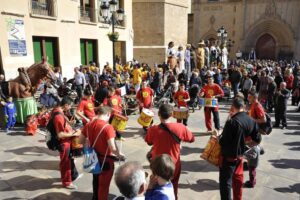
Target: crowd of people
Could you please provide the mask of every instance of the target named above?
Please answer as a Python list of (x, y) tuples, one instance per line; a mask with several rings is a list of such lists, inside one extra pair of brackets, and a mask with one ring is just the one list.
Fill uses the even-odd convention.
[[(299, 112), (300, 88), (300, 68), (299, 63), (295, 62), (264, 60), (257, 60), (253, 57), (249, 60), (238, 59), (230, 62), (224, 56), (229, 53), (203, 41), (199, 41), (199, 47), (195, 48), (191, 45), (187, 45), (185, 50), (182, 46), (175, 50), (173, 41), (168, 44), (166, 63), (150, 65), (134, 60), (125, 64), (117, 63), (116, 69), (112, 69), (108, 62), (104, 67), (101, 73), (99, 68), (92, 62), (87, 66), (74, 67), (74, 78), (69, 81), (61, 76), (60, 69), (55, 69), (57, 79), (55, 87), (62, 91), (64, 98), (55, 97), (56, 103), (45, 105), (53, 108), (52, 113), (61, 113), (54, 115), (47, 115), (48, 120), (52, 117), (56, 133), (61, 146), (59, 153), (60, 157), (60, 167), (62, 186), (71, 189), (76, 189), (74, 181), (80, 177), (76, 169), (73, 158), (69, 154), (72, 150), (72, 138), (79, 137), (82, 144), (88, 141), (94, 145), (99, 160), (103, 165), (102, 173), (93, 175), (93, 199), (107, 199), (112, 178), (115, 172), (115, 182), (123, 196), (115, 199), (178, 199), (178, 184), (181, 172), (180, 151), (181, 142), (194, 142), (195, 138), (192, 132), (187, 128), (188, 116), (177, 118), (177, 123), (171, 120), (175, 108), (188, 110), (203, 99), (205, 125), (208, 132), (215, 131), (219, 139), (223, 160), (220, 167), (220, 174), (219, 178), (221, 199), (231, 199), (231, 187), (233, 191), (234, 199), (242, 199), (242, 187), (254, 188), (256, 183), (256, 170), (259, 154), (263, 154), (264, 150), (261, 144), (261, 134), (265, 134), (261, 127), (268, 120), (267, 113), (275, 112), (275, 119), (274, 128), (286, 129), (288, 125), (286, 117), (288, 99), (292, 96), (292, 106), (298, 106)], [(147, 156), (149, 160), (152, 174), (148, 179), (140, 163), (133, 161), (127, 162), (114, 171), (114, 160), (125, 160), (125, 156), (121, 152), (116, 144), (115, 140), (123, 140), (119, 129), (111, 125), (114, 118), (119, 115), (126, 115), (127, 103), (124, 99), (120, 88), (125, 88), (126, 94), (134, 96), (138, 110), (142, 113), (144, 109), (153, 109), (156, 100), (165, 97), (166, 91), (170, 90), (170, 98), (164, 103), (158, 105), (158, 115), (161, 123), (156, 125), (143, 126), (145, 132), (144, 141), (152, 147)], [(232, 98), (232, 102), (228, 118), (222, 131), (219, 114), (219, 101)], [(249, 172), (249, 181), (244, 183), (243, 172), (243, 157), (247, 157)], [(13, 118), (15, 114), (11, 115), (9, 110), (5, 110), (8, 121), (7, 129), (14, 125)], [(68, 89), (76, 91), (74, 102), (64, 91)], [(49, 92), (52, 86), (46, 83), (44, 89), (54, 96), (58, 95), (55, 91)], [(78, 121), (82, 122), (80, 130), (75, 128)], [(10, 98), (6, 107), (12, 107)], [(73, 103), (75, 103), (75, 112), (71, 112)], [(212, 124), (211, 112), (213, 116), (214, 128)]]

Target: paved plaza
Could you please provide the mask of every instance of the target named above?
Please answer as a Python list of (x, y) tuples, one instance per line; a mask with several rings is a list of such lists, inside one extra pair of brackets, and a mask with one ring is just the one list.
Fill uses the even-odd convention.
[[(87, 200), (91, 199), (92, 193), (92, 180), (90, 174), (85, 174), (82, 178), (75, 182), (79, 190), (68, 190), (61, 187), (60, 174), (58, 170), (59, 160), (58, 152), (49, 151), (46, 147), (43, 134), (38, 134), (35, 136), (24, 136), (23, 128), (18, 128), (18, 130), (8, 135), (2, 131), (0, 135), (0, 199), (11, 200), (21, 200), (25, 199), (44, 200), (72, 200)], [(288, 129), (284, 130), (278, 129), (274, 129), (271, 135), (263, 137), (263, 143), (266, 153), (260, 157), (260, 163), (257, 172), (257, 186), (253, 189), (244, 189), (244, 200), (300, 200), (300, 113), (295, 113), (295, 107), (288, 107)], [(202, 134), (205, 130), (203, 110), (191, 113), (188, 124), (190, 128), (197, 138), (193, 144), (183, 143), (181, 152), (182, 166), (182, 170), (179, 187), (179, 199), (184, 200), (202, 200), (220, 199), (218, 181), (218, 169), (205, 161), (199, 157), (209, 138), (209, 136)], [(123, 134), (126, 140), (122, 145), (118, 142), (119, 147), (122, 147), (122, 151), (126, 156), (128, 160), (137, 160), (141, 162), (146, 170), (149, 170), (149, 165), (145, 157), (150, 148), (146, 144), (143, 140), (143, 133), (136, 121), (138, 116), (130, 116), (127, 132)], [(220, 108), (221, 125), (223, 125), (228, 113), (228, 107), (224, 101)], [(110, 188), (110, 199), (120, 194), (113, 181)], [(76, 161), (77, 168), (82, 172), (81, 165), (82, 159), (78, 158)], [(245, 170), (245, 180), (248, 180), (248, 172)], [(115, 162), (115, 167), (119, 166), (119, 162)], [(159, 122), (156, 117), (155, 122)]]

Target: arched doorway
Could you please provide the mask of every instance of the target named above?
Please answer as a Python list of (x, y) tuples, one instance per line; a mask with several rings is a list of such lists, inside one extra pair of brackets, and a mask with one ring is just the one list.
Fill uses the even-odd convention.
[(256, 47), (256, 54), (258, 59), (275, 59), (276, 57), (276, 42), (274, 38), (269, 34), (264, 34), (257, 40)]

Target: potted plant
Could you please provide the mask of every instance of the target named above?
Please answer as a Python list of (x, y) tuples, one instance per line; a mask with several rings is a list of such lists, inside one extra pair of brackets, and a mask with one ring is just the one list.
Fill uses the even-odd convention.
[(108, 36), (110, 41), (114, 42), (118, 41), (119, 35), (119, 33), (117, 32), (113, 32), (115, 33), (108, 33), (107, 36)]

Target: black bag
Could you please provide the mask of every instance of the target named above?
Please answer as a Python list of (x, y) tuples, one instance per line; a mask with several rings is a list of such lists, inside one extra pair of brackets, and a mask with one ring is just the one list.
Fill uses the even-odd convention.
[[(55, 116), (60, 114), (63, 115), (60, 112), (56, 112), (52, 114), (50, 119), (46, 127), (47, 132), (46, 139), (46, 144), (48, 148), (49, 149), (53, 151), (62, 151), (62, 148), (56, 132), (55, 129), (53, 121)], [(64, 126), (65, 127), (66, 125), (66, 121), (65, 119)]]
[(272, 132), (272, 123), (271, 118), (266, 112), (265, 116), (266, 118), (266, 122), (264, 123), (260, 123), (258, 124), (259, 128), (259, 131), (261, 134), (268, 135)]

